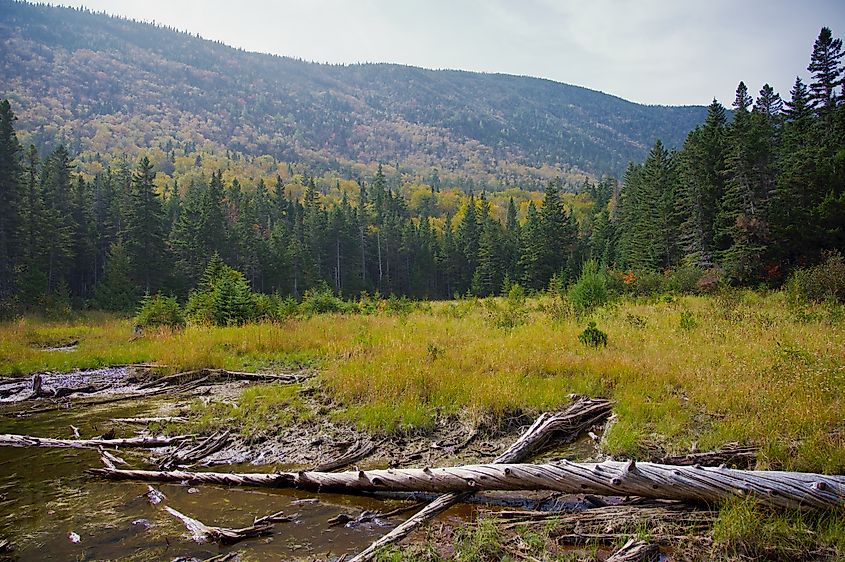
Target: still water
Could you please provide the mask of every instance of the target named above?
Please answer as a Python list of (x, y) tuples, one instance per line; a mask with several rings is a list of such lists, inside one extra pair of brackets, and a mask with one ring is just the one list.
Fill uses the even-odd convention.
[[(97, 451), (70, 449), (0, 448), (0, 536), (13, 544), (11, 559), (25, 561), (66, 560), (172, 560), (182, 557), (204, 559), (227, 552), (239, 551), (242, 560), (335, 560), (340, 554), (356, 552), (387, 531), (377, 524), (355, 528), (329, 527), (328, 520), (342, 512), (355, 515), (363, 509), (391, 509), (398, 504), (366, 498), (327, 494), (317, 495), (289, 490), (241, 489), (203, 485), (194, 487), (164, 483), (154, 486), (167, 497), (160, 505), (151, 505), (146, 496), (147, 483), (103, 481), (86, 475), (86, 469), (100, 465)], [(120, 435), (131, 435), (134, 429), (110, 422), (111, 418), (156, 415), (162, 403), (119, 403), (68, 411), (46, 412), (17, 419), (0, 410), (0, 433), (16, 433), (65, 438), (72, 437), (71, 425), (79, 427), (82, 437), (94, 437), (115, 426)], [(209, 525), (240, 527), (251, 525), (255, 517), (283, 511), (295, 521), (276, 524), (273, 535), (252, 539), (230, 546), (193, 543), (183, 524), (162, 509), (165, 504)], [(119, 453), (134, 467), (145, 467), (146, 452), (134, 453), (123, 451)], [(239, 468), (245, 471), (273, 470), (272, 466)]]

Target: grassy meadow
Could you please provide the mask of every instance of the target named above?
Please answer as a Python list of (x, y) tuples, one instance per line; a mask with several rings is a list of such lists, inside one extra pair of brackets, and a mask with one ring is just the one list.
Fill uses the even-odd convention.
[[(321, 388), (341, 406), (331, 415), (376, 433), (424, 431), (441, 415), (459, 414), (479, 423), (493, 423), (514, 414), (552, 409), (570, 401), (570, 393), (614, 399), (616, 419), (605, 437), (605, 450), (613, 455), (640, 458), (714, 448), (732, 441), (761, 446), (759, 467), (845, 473), (845, 315), (841, 304), (790, 305), (782, 292), (727, 291), (709, 296), (627, 297), (594, 310), (589, 317), (574, 315), (565, 300), (551, 297), (471, 299), (420, 304), (403, 313), (321, 314), (235, 327), (195, 327), (151, 330), (134, 339), (132, 321), (98, 313), (60, 322), (28, 317), (0, 325), (0, 374), (8, 376), (139, 362), (156, 362), (171, 371), (207, 367), (249, 371), (316, 367)], [(283, 423), (290, 412), (279, 405), (295, 398), (288, 393), (254, 392), (242, 399), (245, 409), (260, 412), (261, 424)], [(578, 340), (590, 320), (607, 335), (607, 346), (591, 347)], [(45, 350), (75, 341), (79, 344), (69, 352)], [(253, 422), (243, 429), (260, 430)]]

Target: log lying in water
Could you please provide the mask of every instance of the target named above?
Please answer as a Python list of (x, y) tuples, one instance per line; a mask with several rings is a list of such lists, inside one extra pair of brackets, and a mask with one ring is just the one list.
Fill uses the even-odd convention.
[[(556, 435), (561, 442), (573, 441), (584, 430), (601, 421), (610, 415), (612, 405), (610, 401), (581, 398), (574, 402), (562, 412), (544, 413), (504, 452), (492, 462), (497, 464), (521, 462), (540, 450)], [(438, 498), (430, 503), (420, 511), (379, 539), (355, 556), (348, 562), (366, 562), (373, 559), (378, 551), (388, 545), (401, 541), (426, 522), (450, 507), (469, 498), (475, 492), (472, 490), (452, 492)]]
[(105, 478), (153, 481), (186, 481), (193, 484), (201, 483), (305, 489), (312, 491), (351, 493), (389, 491), (453, 493), (488, 491), (550, 490), (568, 493), (584, 493), (717, 503), (736, 496), (752, 497), (763, 503), (774, 507), (831, 509), (845, 507), (845, 477), (806, 473), (770, 471), (751, 471), (722, 468), (689, 467), (643, 463), (607, 461), (602, 463), (576, 463), (561, 461), (553, 464), (487, 464), (439, 468), (351, 471), (336, 473), (311, 472), (247, 473), (240, 474), (230, 473), (175, 471), (120, 470), (108, 468), (92, 469), (91, 473)]
[(12, 434), (0, 434), (0, 447), (31, 447), (54, 448), (87, 448), (110, 447), (153, 448), (177, 445), (190, 438), (189, 436), (164, 437), (140, 437), (105, 439), (100, 438), (90, 439), (60, 439)]

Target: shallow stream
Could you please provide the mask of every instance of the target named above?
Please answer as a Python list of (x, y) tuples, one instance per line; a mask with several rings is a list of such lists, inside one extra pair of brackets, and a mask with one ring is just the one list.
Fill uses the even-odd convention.
[[(0, 536), (13, 544), (11, 559), (24, 561), (65, 560), (173, 560), (181, 556), (202, 560), (228, 551), (240, 551), (243, 560), (331, 560), (344, 553), (360, 550), (387, 530), (375, 524), (352, 528), (328, 526), (328, 520), (342, 512), (356, 514), (363, 509), (392, 509), (382, 501), (368, 498), (325, 494), (317, 495), (289, 490), (241, 489), (205, 485), (194, 487), (162, 483), (155, 486), (167, 499), (156, 507), (148, 501), (146, 483), (105, 481), (85, 475), (86, 469), (100, 465), (98, 452), (84, 449), (0, 448)], [(71, 424), (79, 428), (82, 437), (93, 437), (117, 425), (109, 421), (113, 418), (152, 415), (160, 411), (161, 402), (124, 402), (66, 411), (45, 412), (20, 418), (0, 415), (0, 432), (72, 438)], [(273, 535), (249, 540), (227, 547), (193, 542), (182, 523), (160, 508), (165, 504), (209, 525), (236, 527), (249, 526), (255, 517), (280, 511), (296, 517), (293, 522), (276, 524)], [(146, 453), (119, 453), (135, 467), (143, 467)], [(251, 471), (272, 470), (272, 466), (243, 468)], [(131, 435), (131, 426), (121, 433)]]

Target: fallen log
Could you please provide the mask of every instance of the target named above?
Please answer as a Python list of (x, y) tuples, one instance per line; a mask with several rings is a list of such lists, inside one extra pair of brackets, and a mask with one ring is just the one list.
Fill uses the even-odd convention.
[(713, 503), (718, 503), (734, 497), (753, 497), (762, 503), (773, 507), (831, 509), (845, 507), (845, 477), (795, 472), (738, 470), (719, 467), (685, 467), (645, 463), (607, 461), (602, 463), (577, 463), (561, 461), (548, 464), (493, 464), (421, 469), (394, 469), (332, 473), (313, 472), (231, 473), (177, 471), (121, 470), (106, 468), (90, 469), (91, 474), (113, 479), (155, 481), (186, 481), (193, 484), (202, 483), (303, 489), (308, 491), (352, 493), (388, 491), (453, 493), (457, 494), (487, 491), (548, 490), (568, 493), (586, 493), (616, 496), (638, 496), (646, 498)]
[[(581, 432), (610, 415), (611, 409), (611, 402), (607, 400), (596, 400), (581, 398), (559, 413), (545, 413), (538, 417), (525, 433), (504, 452), (493, 461), (495, 464), (520, 462), (546, 445), (553, 436), (557, 435), (564, 442), (574, 440)], [(473, 491), (452, 492), (436, 499), (416, 514), (373, 543), (350, 560), (350, 562), (364, 562), (372, 560), (380, 549), (402, 540), (427, 521), (454, 505), (467, 499), (473, 495)], [(473, 433), (468, 440), (475, 438)]]
[(31, 447), (54, 448), (88, 448), (111, 447), (153, 448), (170, 446), (179, 444), (190, 438), (190, 436), (160, 437), (139, 437), (104, 439), (97, 438), (93, 439), (61, 439), (12, 434), (0, 434), (0, 447)]
[(200, 521), (190, 517), (169, 506), (164, 506), (164, 510), (183, 522), (183, 523), (191, 534), (194, 541), (199, 542), (215, 542), (223, 544), (233, 544), (242, 540), (272, 533), (273, 527), (272, 523), (259, 523), (247, 527), (236, 529), (212, 526), (206, 525)]

